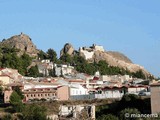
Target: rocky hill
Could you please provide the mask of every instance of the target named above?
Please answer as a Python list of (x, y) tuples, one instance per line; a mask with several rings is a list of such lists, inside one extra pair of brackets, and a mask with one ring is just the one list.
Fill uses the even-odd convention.
[[(75, 50), (73, 46), (71, 44), (67, 43), (66, 43), (61, 51), (60, 56), (67, 53), (68, 54), (72, 56), (76, 54), (83, 56), (88, 62), (92, 62), (96, 61), (97, 62), (101, 60), (105, 60), (110, 66), (116, 66), (120, 68), (125, 68), (123, 69), (128, 70), (131, 72), (136, 72), (140, 70), (142, 70), (142, 71), (146, 76), (150, 76), (150, 73), (141, 66), (133, 63), (132, 62), (129, 58), (121, 53), (112, 51), (108, 51), (104, 50), (103, 46), (101, 46), (93, 44), (92, 46), (88, 47), (80, 47), (79, 50)], [(29, 36), (22, 33), (20, 35), (16, 35), (11, 37), (12, 38), (2, 40), (2, 42), (0, 42), (0, 47), (5, 46), (7, 46), (13, 48), (13, 47), (19, 49), (20, 51), (16, 54), (21, 55), (24, 53), (24, 52), (28, 54), (33, 57), (38, 55), (36, 54), (40, 52), (39, 51), (33, 43), (30, 37)]]
[[(121, 68), (125, 68), (123, 69), (128, 70), (131, 72), (136, 72), (140, 70), (142, 70), (144, 74), (148, 76), (149, 75), (151, 74), (146, 70), (145, 71), (144, 67), (140, 66), (140, 65), (129, 62), (125, 62), (129, 60), (128, 58), (124, 59), (126, 56), (124, 56), (121, 54), (115, 53), (117, 54), (115, 55), (116, 54), (112, 54), (109, 52), (110, 53), (106, 52), (96, 51), (94, 53), (93, 59), (97, 62), (101, 60), (105, 60), (110, 66), (117, 66)], [(119, 60), (119, 56), (121, 56), (120, 59)], [(123, 58), (122, 60), (121, 58), (122, 56)], [(118, 54), (118, 56), (116, 55)]]
[[(110, 66), (116, 66), (120, 68), (124, 68), (125, 70), (129, 70), (131, 72), (136, 72), (140, 70), (142, 70), (142, 71), (146, 76), (150, 76), (151, 74), (141, 66), (137, 64), (132, 63), (132, 62), (128, 57), (121, 53), (112, 51), (105, 51), (103, 48), (103, 46), (94, 45), (90, 47), (80, 47), (80, 49), (78, 51), (79, 55), (80, 55), (90, 62), (94, 62), (95, 61), (97, 62), (101, 60), (105, 60)], [(68, 49), (66, 50), (68, 51), (66, 51), (62, 53), (66, 53), (70, 55), (73, 55), (75, 50), (74, 50), (72, 45), (71, 44), (67, 44), (67, 49), (66, 46), (65, 45), (63, 49), (62, 50)]]
[(39, 52), (36, 47), (33, 43), (31, 39), (28, 35), (21, 33), (20, 35), (16, 35), (11, 37), (12, 38), (7, 39), (3, 39), (1, 43), (0, 41), (0, 46), (2, 46), (0, 47), (5, 46), (13, 48), (16, 48), (20, 50), (21, 51), (16, 54), (21, 55), (24, 53), (24, 52), (28, 54), (33, 57), (38, 55), (36, 54)]
[(112, 51), (108, 51), (105, 53), (107, 53), (113, 57), (119, 60), (121, 60), (127, 63), (132, 63), (132, 62), (128, 57), (123, 54), (119, 52)]

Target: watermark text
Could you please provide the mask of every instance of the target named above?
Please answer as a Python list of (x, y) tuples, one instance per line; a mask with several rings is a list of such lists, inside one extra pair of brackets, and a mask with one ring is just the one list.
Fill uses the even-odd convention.
[(158, 114), (137, 114), (125, 113), (125, 117), (128, 118), (157, 118), (158, 116)]

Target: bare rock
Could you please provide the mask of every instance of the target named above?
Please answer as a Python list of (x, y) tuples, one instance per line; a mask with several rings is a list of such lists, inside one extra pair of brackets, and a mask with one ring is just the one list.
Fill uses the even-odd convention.
[(75, 50), (74, 50), (73, 46), (69, 43), (66, 43), (63, 48), (60, 52), (60, 56), (63, 56), (61, 55), (66, 54), (73, 55)]
[[(150, 76), (151, 74), (141, 66), (137, 64), (132, 63), (132, 62), (128, 57), (121, 53), (112, 51), (96, 50), (92, 47), (84, 48), (85, 47), (80, 47), (79, 51), (79, 55), (80, 55), (85, 58), (88, 62), (99, 62), (101, 60), (105, 60), (109, 65), (110, 66), (114, 66), (125, 69), (125, 70), (129, 70), (131, 72), (136, 72), (140, 70), (147, 76)], [(99, 47), (98, 45), (97, 47)]]
[(12, 48), (16, 48), (20, 50), (20, 52), (18, 52), (18, 55), (22, 55), (24, 52), (33, 57), (33, 56), (37, 56), (38, 51), (39, 52), (36, 47), (33, 43), (31, 39), (28, 35), (21, 33), (20, 35), (16, 35), (11, 37), (11, 38), (4, 40), (0, 43), (0, 46), (7, 46)]

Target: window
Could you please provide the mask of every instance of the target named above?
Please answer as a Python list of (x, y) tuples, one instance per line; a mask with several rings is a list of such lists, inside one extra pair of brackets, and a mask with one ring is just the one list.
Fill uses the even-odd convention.
[(98, 91), (99, 94), (103, 94), (102, 93), (101, 89), (100, 91)]
[(71, 110), (71, 107), (68, 107), (68, 110)]

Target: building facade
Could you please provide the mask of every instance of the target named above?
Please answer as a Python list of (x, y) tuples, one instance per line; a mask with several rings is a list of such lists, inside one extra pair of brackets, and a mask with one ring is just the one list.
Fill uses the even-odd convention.
[(154, 83), (150, 85), (151, 91), (151, 110), (153, 114), (158, 113), (160, 113), (160, 83)]
[(25, 97), (24, 100), (24, 102), (35, 100), (46, 100), (47, 101), (52, 100), (56, 100), (57, 98), (57, 94), (56, 89), (50, 88), (46, 88), (36, 89), (37, 88), (33, 89), (24, 90), (23, 93)]

